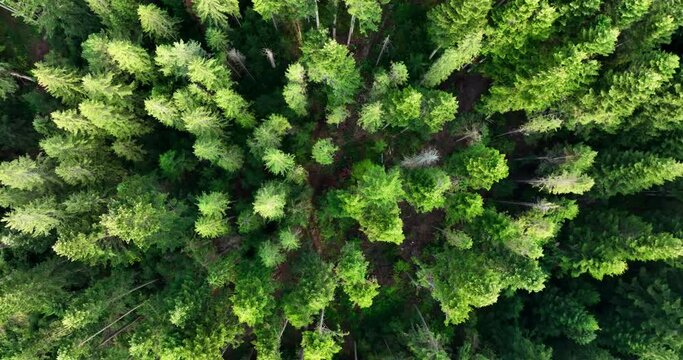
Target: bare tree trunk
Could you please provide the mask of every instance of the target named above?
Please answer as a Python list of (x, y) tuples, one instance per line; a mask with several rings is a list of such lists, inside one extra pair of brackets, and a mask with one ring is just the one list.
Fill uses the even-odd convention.
[(338, 4), (338, 0), (335, 0), (334, 3), (334, 13), (332, 31), (332, 37), (336, 42), (337, 40), (337, 22)]
[(11, 71), (9, 71), (8, 74), (14, 77), (28, 81), (35, 83), (36, 81), (35, 79), (28, 76), (24, 75)]
[[(139, 316), (127, 324), (117, 331), (112, 335), (99, 344), (99, 346), (102, 346), (129, 328), (136, 322), (142, 318), (142, 316)], [(227, 351), (227, 346), (226, 349)]]
[(320, 27), (319, 11), (318, 6), (318, 0), (314, 0), (315, 6), (315, 15), (316, 25), (316, 29), (319, 29)]
[(381, 50), (379, 54), (376, 63), (376, 65), (377, 67), (385, 50), (388, 45), (390, 37), (390, 35), (387, 35), (387, 36), (383, 42), (383, 44)]
[(114, 325), (119, 321), (143, 305), (144, 305), (144, 302), (141, 303), (122, 315), (111, 323), (106, 326), (80, 343), (79, 347), (83, 346), (84, 344), (91, 340), (98, 335), (105, 331), (109, 328)]
[(432, 52), (429, 57), (429, 60), (431, 60), (436, 54), (440, 49), (441, 48), (440, 46), (438, 47), (434, 50)]
[(349, 46), (351, 41), (354, 29), (355, 21), (355, 16), (352, 15), (351, 20), (351, 22), (346, 45)]
[(273, 25), (275, 29), (275, 30), (279, 32), (279, 30), (274, 16), (271, 16), (271, 18)]

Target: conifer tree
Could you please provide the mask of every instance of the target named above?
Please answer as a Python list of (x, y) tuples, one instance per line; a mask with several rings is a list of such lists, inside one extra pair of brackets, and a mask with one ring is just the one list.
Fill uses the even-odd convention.
[(655, 154), (638, 151), (617, 151), (613, 150), (601, 153), (596, 160), (596, 165), (591, 175), (595, 181), (594, 196), (601, 198), (606, 198), (617, 195), (629, 195), (675, 179), (683, 175), (683, 164), (673, 159), (659, 157)]
[(318, 163), (322, 165), (329, 165), (333, 163), (335, 154), (339, 149), (339, 147), (335, 145), (329, 137), (325, 139), (319, 139), (314, 145), (312, 149), (312, 156), (314, 160)]
[(193, 2), (193, 9), (204, 24), (226, 28), (228, 24), (228, 17), (231, 16), (240, 17), (239, 4), (237, 0), (197, 0)]
[(423, 84), (428, 87), (435, 87), (444, 81), (454, 72), (459, 70), (472, 61), (480, 52), (483, 32), (475, 32), (462, 39), (456, 47), (447, 48), (444, 53), (431, 65), (427, 73), (425, 74)]
[(456, 153), (447, 160), (447, 168), (450, 174), (458, 178), (462, 186), (473, 189), (483, 189), (488, 190), (496, 182), (504, 178), (508, 175), (508, 168), (504, 155), (494, 149), (478, 144), (468, 148), (462, 152)]
[(173, 19), (166, 11), (153, 4), (149, 4), (145, 5), (140, 5), (137, 10), (139, 18), (143, 31), (158, 40), (174, 39), (177, 35), (177, 31), (176, 28), (178, 21)]
[(340, 280), (343, 290), (349, 297), (352, 303), (361, 308), (366, 308), (371, 306), (374, 298), (377, 296), (379, 286), (376, 279), (368, 279), (367, 273), (369, 264), (366, 260), (361, 250), (355, 242), (348, 242), (343, 247), (341, 253), (341, 257), (335, 271)]
[(305, 327), (313, 320), (313, 316), (324, 309), (333, 300), (336, 283), (333, 271), (333, 266), (322, 261), (317, 254), (308, 253), (303, 255), (296, 269), (296, 273), (298, 276), (298, 281), (290, 291), (285, 294), (282, 300), (285, 317), (294, 327), (299, 328)]
[(80, 84), (80, 79), (75, 71), (62, 67), (52, 67), (38, 62), (32, 74), (36, 77), (38, 83), (43, 87), (52, 95), (60, 99), (67, 104), (71, 104), (75, 103), (80, 99), (82, 91)]
[(492, 1), (476, 1), (472, 0), (460, 1), (450, 0), (436, 6), (429, 11), (428, 16), (429, 21), (428, 26), (428, 31), (431, 39), (438, 47), (445, 48), (450, 48), (476, 33), (479, 29), (483, 29), (487, 23), (487, 17), (492, 5)]
[(606, 275), (617, 275), (623, 273), (627, 268), (629, 261), (651, 261), (669, 259), (680, 255), (683, 250), (682, 240), (669, 233), (653, 231), (653, 226), (637, 216), (617, 210), (608, 209), (594, 212), (592, 216), (584, 215), (570, 225), (567, 239), (558, 250), (561, 268), (575, 277), (587, 272), (596, 279), (601, 279)]
[(133, 75), (138, 80), (144, 83), (149, 83), (153, 79), (154, 69), (151, 57), (149, 55), (146, 50), (128, 41), (118, 40), (113, 40), (107, 46), (107, 52), (119, 68), (124, 71)]
[(300, 116), (305, 116), (307, 113), (307, 105), (305, 75), (305, 71), (303, 67), (300, 63), (296, 63), (289, 66), (286, 73), (288, 83), (283, 90), (283, 95), (290, 109)]
[(403, 222), (400, 217), (400, 210), (396, 202), (403, 197), (402, 181), (398, 170), (385, 171), (383, 167), (368, 162), (358, 164), (353, 168), (354, 176), (357, 180), (357, 184), (349, 190), (339, 193), (338, 197), (342, 204), (344, 215), (352, 218), (359, 222), (361, 229), (367, 236), (370, 241), (382, 241), (400, 244), (405, 238), (402, 229)]

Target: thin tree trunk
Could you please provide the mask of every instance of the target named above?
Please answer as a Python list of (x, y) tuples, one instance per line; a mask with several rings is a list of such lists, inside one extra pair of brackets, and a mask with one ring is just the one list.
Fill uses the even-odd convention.
[(336, 42), (337, 40), (337, 22), (338, 4), (338, 0), (335, 0), (334, 4), (334, 8), (335, 10), (333, 20), (332, 37)]
[(387, 35), (387, 36), (383, 42), (383, 44), (381, 50), (379, 54), (376, 63), (376, 65), (377, 67), (385, 50), (388, 45), (390, 37), (390, 35)]
[(440, 49), (441, 48), (440, 46), (438, 47), (434, 50), (432, 52), (429, 57), (429, 60), (431, 60), (436, 54)]
[(9, 6), (8, 6), (4, 4), (0, 3), (0, 8), (4, 9), (11, 13), (13, 15), (17, 14), (18, 11)]
[(117, 296), (109, 301), (108, 303), (111, 303), (124, 297), (129, 294), (133, 292), (149, 285), (159, 280), (157, 279), (155, 279), (148, 282), (138, 286), (122, 294)]
[(354, 346), (354, 360), (358, 360), (357, 353), (356, 342), (355, 340), (353, 344)]
[(142, 316), (139, 316), (133, 320), (117, 331), (116, 332), (101, 343), (100, 342), (99, 346), (103, 346), (121, 333), (128, 329), (130, 327), (136, 322), (142, 318)]
[(355, 23), (355, 16), (352, 15), (351, 20), (351, 22), (346, 45), (349, 46), (351, 41), (354, 29)]
[(275, 30), (279, 32), (279, 30), (274, 16), (275, 15), (271, 16), (271, 18), (273, 25), (275, 29)]
[(299, 23), (297, 19), (294, 23), (296, 32), (297, 39), (300, 46), (302, 43), (302, 36), (300, 23)]
[(523, 131), (524, 130), (517, 129), (515, 130), (509, 131), (502, 134), (496, 136), (496, 137), (500, 137), (504, 136), (518, 133), (522, 133)]
[(11, 71), (7, 72), (12, 76), (21, 79), (35, 83), (36, 81), (36, 80), (28, 76), (24, 75)]
[(136, 310), (143, 305), (144, 305), (145, 302), (143, 302), (131, 309), (108, 325), (101, 329), (97, 332), (86, 339), (79, 344), (79, 347), (83, 346), (84, 344), (91, 340), (98, 335), (105, 331), (109, 328), (114, 325), (119, 321)]
[(314, 0), (315, 6), (315, 15), (316, 25), (316, 29), (319, 29), (320, 27), (319, 11), (318, 6), (318, 0)]

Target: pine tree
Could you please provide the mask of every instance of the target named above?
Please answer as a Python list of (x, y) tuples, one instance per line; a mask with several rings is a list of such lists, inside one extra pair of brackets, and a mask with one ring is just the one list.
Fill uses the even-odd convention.
[(49, 197), (33, 201), (24, 206), (16, 208), (4, 216), (2, 220), (8, 228), (34, 237), (46, 236), (61, 223), (62, 214), (54, 198)]
[(177, 31), (176, 29), (178, 21), (170, 17), (170, 15), (164, 10), (153, 4), (139, 5), (137, 12), (143, 31), (158, 40), (173, 39), (177, 37)]
[(0, 183), (11, 188), (21, 190), (34, 190), (43, 188), (48, 183), (47, 170), (44, 165), (44, 161), (41, 159), (34, 160), (26, 156), (22, 156), (12, 161), (0, 163)]
[(334, 299), (334, 291), (337, 286), (331, 264), (326, 263), (316, 254), (307, 253), (303, 255), (295, 271), (298, 276), (298, 280), (292, 289), (285, 294), (282, 300), (284, 313), (287, 319), (294, 327), (299, 328), (304, 327), (313, 321), (313, 316), (324, 309)]
[(75, 71), (64, 67), (53, 67), (40, 63), (36, 63), (36, 67), (32, 72), (36, 78), (39, 85), (46, 89), (52, 95), (60, 99), (67, 104), (74, 104), (80, 100), (82, 91), (80, 84), (81, 81)]
[(327, 138), (323, 139), (319, 139), (313, 146), (312, 151), (312, 158), (318, 163), (322, 165), (331, 165), (334, 161), (335, 153), (339, 150), (338, 146), (334, 145), (331, 138)]
[(125, 72), (132, 74), (136, 79), (144, 83), (148, 83), (152, 81), (154, 76), (154, 66), (151, 58), (145, 49), (128, 41), (118, 40), (113, 40), (107, 46), (107, 52), (119, 68)]
[(228, 20), (229, 16), (240, 17), (239, 4), (237, 0), (197, 0), (193, 2), (193, 9), (204, 24), (226, 28), (228, 25)]
[(637, 151), (617, 151), (613, 150), (601, 153), (597, 158), (595, 168), (591, 175), (595, 181), (594, 196), (601, 198), (606, 198), (617, 195), (629, 195), (675, 179), (683, 175), (683, 164), (671, 158), (661, 158), (654, 154)]
[[(442, 48), (450, 48), (457, 44), (460, 44), (479, 30), (484, 28), (487, 23), (487, 17), (492, 5), (492, 1), (482, 1), (470, 0), (462, 1), (450, 0), (434, 7), (428, 13), (428, 30), (430, 37), (435, 44)], [(466, 48), (468, 47), (460, 45), (460, 47)], [(479, 43), (482, 38), (479, 36)]]
[(308, 360), (328, 360), (333, 358), (342, 348), (339, 343), (343, 335), (325, 328), (323, 329), (308, 331), (303, 332), (301, 345), (303, 353), (303, 359)]
[(452, 185), (451, 179), (445, 171), (437, 168), (423, 168), (407, 171), (404, 176), (405, 181), (404, 186), (406, 201), (414, 207), (420, 213), (428, 212), (434, 209), (443, 207), (446, 200), (445, 194), (451, 189)]
[(586, 215), (582, 216), (575, 222), (570, 224), (567, 238), (558, 249), (561, 268), (575, 277), (587, 272), (596, 279), (601, 279), (606, 275), (617, 275), (623, 273), (627, 268), (629, 261), (648, 261), (663, 260), (678, 256), (683, 251), (682, 240), (669, 233), (653, 231), (652, 225), (646, 222), (642, 218), (622, 211), (607, 209), (593, 212), (590, 216)]
[(477, 144), (453, 155), (447, 161), (447, 168), (450, 174), (459, 180), (461, 186), (473, 189), (473, 190), (480, 189), (488, 190), (496, 182), (508, 176), (508, 168), (504, 155), (493, 149), (480, 144)]
[(190, 64), (194, 61), (203, 58), (206, 54), (199, 43), (195, 41), (187, 41), (180, 40), (170, 45), (165, 44), (157, 46), (154, 61), (164, 76), (183, 77), (188, 76)]
[(440, 84), (448, 78), (452, 73), (461, 69), (467, 64), (472, 62), (479, 53), (481, 48), (483, 32), (475, 32), (462, 39), (456, 47), (447, 48), (444, 53), (431, 65), (424, 77), (423, 84), (428, 87), (434, 87)]
[(272, 173), (276, 175), (283, 175), (288, 173), (292, 171), (296, 165), (295, 160), (293, 155), (285, 153), (280, 150), (276, 149), (267, 149), (264, 155), (263, 160), (267, 169)]
[(253, 266), (244, 266), (238, 273), (238, 279), (235, 283), (235, 289), (230, 299), (233, 304), (232, 310), (240, 321), (252, 327), (268, 320), (268, 316), (272, 311), (275, 304), (275, 299), (273, 295), (275, 290), (275, 286), (268, 273), (261, 270)]
[(328, 40), (323, 43), (313, 39), (311, 40), (302, 47), (303, 56), (302, 61), (311, 82), (325, 84), (329, 87), (328, 98), (328, 106), (331, 108), (352, 103), (355, 95), (361, 85), (360, 71), (356, 68), (354, 59), (350, 55), (348, 49), (332, 40)]
[(367, 273), (369, 264), (365, 258), (361, 250), (355, 242), (348, 242), (343, 247), (341, 253), (341, 257), (335, 270), (344, 291), (349, 297), (352, 303), (361, 308), (367, 308), (371, 306), (374, 298), (378, 295), (378, 291), (379, 285), (376, 279), (368, 279)]
[(253, 204), (254, 211), (265, 219), (268, 220), (276, 220), (282, 218), (284, 215), (284, 210), (287, 198), (287, 190), (285, 185), (272, 182), (271, 183), (267, 183), (256, 192), (255, 198)]
[(303, 66), (299, 63), (296, 63), (289, 66), (286, 73), (288, 83), (283, 90), (283, 96), (290, 109), (300, 116), (305, 116), (307, 113), (307, 96), (305, 78), (305, 71)]
[[(382, 15), (382, 10), (381, 6), (389, 3), (389, 0), (344, 0), (344, 1), (348, 8), (348, 12), (352, 17), (352, 24), (355, 19), (357, 19), (359, 23), (359, 30), (361, 34), (365, 34), (369, 31), (377, 31)], [(353, 29), (353, 23), (350, 28)], [(350, 33), (348, 37), (352, 37)]]
[(400, 244), (405, 238), (402, 229), (403, 222), (400, 217), (400, 210), (397, 203), (403, 196), (402, 181), (398, 170), (392, 170), (388, 172), (381, 166), (367, 162), (354, 165), (354, 176), (357, 180), (356, 186), (337, 195), (342, 204), (344, 215), (352, 218), (359, 222), (361, 229), (366, 235), (370, 241), (382, 241)]

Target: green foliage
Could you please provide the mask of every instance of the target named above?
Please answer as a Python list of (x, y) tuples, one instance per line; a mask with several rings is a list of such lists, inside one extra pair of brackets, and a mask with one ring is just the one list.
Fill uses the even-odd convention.
[(348, 49), (344, 46), (334, 41), (330, 40), (322, 44), (315, 43), (311, 38), (302, 48), (303, 55), (302, 61), (311, 82), (325, 84), (329, 88), (328, 93), (328, 106), (331, 108), (352, 103), (355, 95), (361, 85), (361, 79), (359, 71), (356, 67), (354, 59), (350, 57)]
[(606, 198), (617, 195), (629, 195), (675, 179), (683, 175), (683, 164), (671, 158), (661, 158), (653, 154), (639, 151), (607, 151), (599, 155), (592, 177), (596, 180), (594, 192), (597, 197)]
[(457, 1), (451, 0), (436, 6), (429, 11), (428, 16), (429, 21), (428, 26), (428, 31), (431, 38), (439, 47), (448, 48), (460, 42), (473, 32), (484, 27), (487, 22), (487, 16), (492, 5), (491, 1), (475, 1), (471, 0), (463, 1)]
[(435, 87), (447, 79), (452, 73), (461, 69), (466, 65), (474, 60), (481, 50), (483, 32), (477, 32), (469, 35), (460, 41), (457, 47), (450, 47), (445, 50), (444, 54), (439, 57), (431, 66), (424, 77), (423, 84), (428, 87)]
[(152, 82), (154, 71), (153, 62), (146, 50), (130, 42), (121, 40), (113, 40), (107, 46), (107, 52), (119, 68), (124, 71), (133, 75), (138, 80), (144, 83)]
[(400, 210), (397, 204), (404, 194), (402, 187), (402, 181), (398, 169), (392, 170), (387, 173), (383, 167), (369, 163), (360, 163), (354, 166), (353, 175), (356, 180), (356, 185), (345, 191), (338, 194), (343, 211), (344, 216), (350, 217), (359, 222), (361, 229), (366, 235), (370, 241), (381, 241), (399, 244), (405, 239), (402, 229), (403, 222), (400, 217)]
[(456, 177), (462, 187), (473, 189), (481, 189), (488, 190), (496, 182), (508, 176), (508, 167), (504, 155), (492, 148), (487, 147), (481, 144), (477, 144), (451, 156), (447, 161), (447, 167), (451, 175)]
[(255, 198), (253, 204), (254, 212), (261, 216), (267, 220), (276, 220), (282, 218), (284, 215), (284, 210), (287, 198), (287, 190), (286, 186), (280, 183), (270, 182), (267, 183), (256, 192)]
[(318, 163), (322, 165), (329, 165), (333, 163), (335, 154), (339, 149), (339, 147), (335, 145), (329, 137), (325, 139), (320, 139), (313, 145), (312, 152), (312, 156), (314, 160)]
[(323, 360), (330, 359), (342, 349), (339, 343), (341, 337), (338, 333), (325, 329), (321, 331), (307, 331), (303, 332), (301, 345), (303, 352), (303, 359), (310, 360)]
[(340, 280), (343, 290), (350, 297), (351, 302), (361, 308), (367, 308), (371, 306), (374, 298), (378, 295), (378, 291), (379, 285), (376, 279), (367, 279), (367, 273), (369, 264), (366, 260), (361, 250), (355, 242), (349, 242), (344, 245), (339, 262), (336, 268), (336, 273)]
[(268, 273), (259, 270), (256, 268), (250, 267), (243, 269), (238, 274), (238, 279), (235, 283), (235, 289), (230, 299), (233, 304), (232, 308), (239, 321), (252, 327), (265, 321), (273, 309), (275, 302), (273, 295), (275, 288), (273, 282)]
[(263, 160), (267, 169), (272, 173), (276, 175), (283, 175), (288, 173), (292, 171), (295, 165), (295, 160), (293, 155), (285, 153), (280, 150), (276, 149), (267, 149), (264, 155)]
[(283, 90), (283, 96), (290, 109), (300, 116), (305, 116), (307, 113), (307, 96), (304, 67), (300, 63), (296, 63), (289, 66), (286, 73), (286, 76), (288, 83)]
[(193, 2), (193, 9), (204, 24), (222, 27), (227, 27), (228, 23), (228, 16), (234, 16), (239, 17), (239, 4), (237, 0), (197, 0)]
[(303, 255), (296, 269), (298, 280), (292, 289), (285, 294), (282, 300), (284, 313), (287, 319), (294, 327), (299, 328), (304, 327), (310, 323), (314, 315), (327, 307), (334, 297), (334, 291), (337, 284), (334, 276), (332, 264), (327, 264), (320, 259), (317, 255), (308, 253)]
[(389, 0), (344, 0), (344, 1), (348, 8), (348, 13), (359, 21), (359, 29), (361, 34), (365, 34), (369, 31), (377, 31), (382, 15), (382, 5), (389, 3)]
[(48, 66), (42, 63), (36, 63), (33, 73), (41, 87), (45, 88), (50, 94), (60, 99), (67, 104), (71, 104), (75, 103), (80, 99), (82, 91), (79, 78), (75, 71), (64, 67), (56, 67)]
[(171, 18), (167, 12), (153, 4), (146, 5), (140, 5), (137, 10), (142, 29), (146, 33), (158, 40), (173, 39), (177, 37), (177, 31), (176, 29), (178, 21)]
[(405, 179), (404, 188), (406, 201), (412, 205), (419, 212), (428, 212), (436, 208), (443, 208), (446, 200), (445, 194), (451, 189), (452, 184), (451, 179), (444, 170), (436, 168), (422, 168), (413, 170), (407, 171), (404, 177)]
[(598, 212), (593, 216), (582, 216), (574, 223), (570, 224), (569, 233), (566, 242), (559, 250), (561, 268), (574, 276), (587, 273), (600, 280), (606, 275), (617, 275), (623, 273), (626, 269), (629, 261), (649, 261), (669, 259), (680, 255), (683, 250), (682, 240), (669, 233), (654, 231), (652, 225), (646, 222), (640, 217), (620, 211), (610, 209)]
[(192, 0), (3, 0), (0, 55), (0, 287), (0, 359), (216, 359), (220, 358), (303, 359), (678, 359), (681, 352), (681, 267), (683, 230), (680, 204), (683, 168), (683, 74), (680, 63), (683, 0), (506, 0), (389, 1), (385, 0)]

